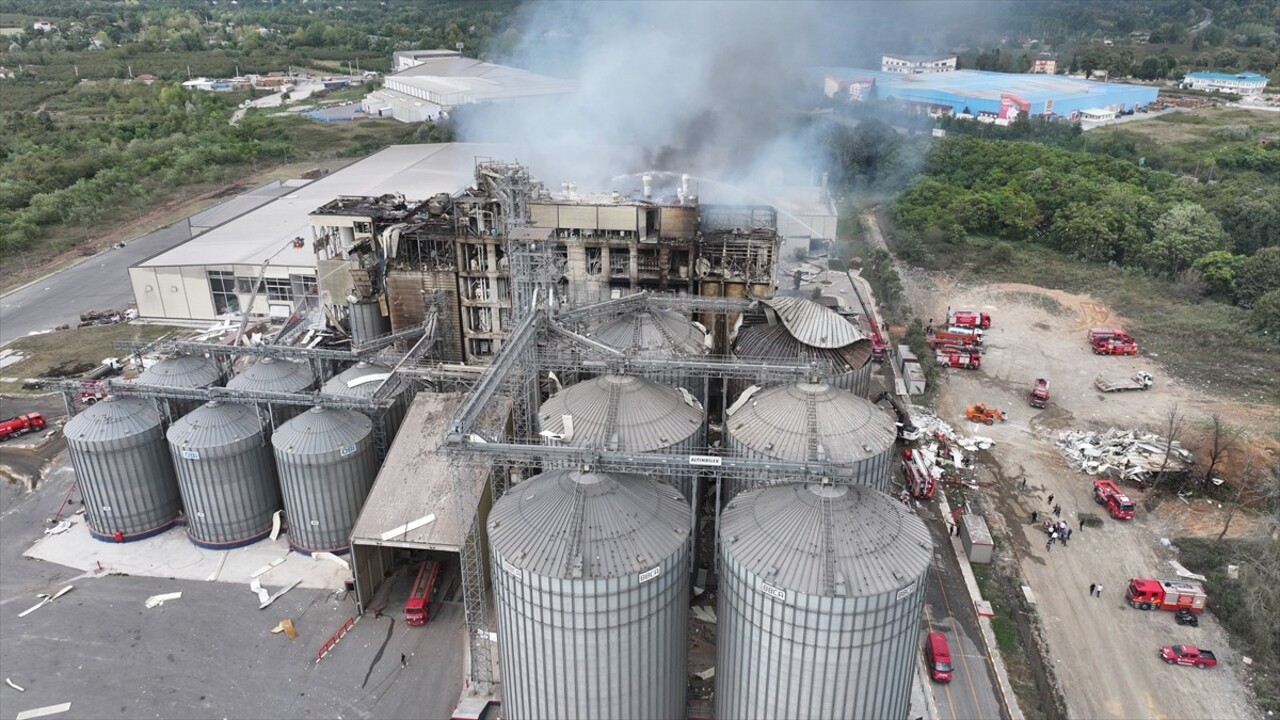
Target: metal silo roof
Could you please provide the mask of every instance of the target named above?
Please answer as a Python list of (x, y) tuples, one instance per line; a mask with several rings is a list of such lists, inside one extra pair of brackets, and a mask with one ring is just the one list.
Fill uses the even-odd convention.
[(698, 432), (704, 419), (703, 409), (689, 396), (677, 389), (640, 377), (625, 375), (604, 375), (566, 387), (544, 402), (539, 412), (540, 430), (562, 436), (566, 433), (564, 415), (572, 417), (572, 436), (558, 440), (561, 444), (578, 447), (595, 447), (623, 451), (650, 451), (678, 444)]
[(733, 345), (734, 354), (742, 359), (763, 360), (798, 360), (819, 363), (820, 368), (832, 367), (837, 374), (864, 367), (871, 358), (871, 343), (864, 339), (844, 347), (828, 349), (808, 345), (797, 339), (782, 325), (754, 325), (745, 325), (739, 329)]
[(798, 383), (766, 389), (759, 392), (729, 417), (728, 428), (733, 440), (766, 456), (791, 461), (806, 462), (823, 460), (839, 464), (855, 463), (877, 455), (893, 444), (896, 438), (896, 427), (892, 418), (869, 401), (824, 383)]
[(221, 378), (220, 372), (216, 364), (210, 359), (196, 355), (179, 355), (156, 363), (139, 375), (136, 381), (141, 384), (185, 388), (203, 388), (217, 384)]
[(224, 447), (244, 440), (264, 430), (263, 421), (252, 406), (216, 401), (211, 401), (183, 416), (170, 427), (167, 436), (170, 443), (181, 448), (193, 450)]
[(781, 296), (768, 299), (761, 299), (760, 302), (773, 309), (781, 322), (796, 339), (809, 346), (828, 349), (844, 347), (864, 338), (859, 329), (839, 314), (807, 298), (788, 296)]
[(536, 575), (574, 579), (602, 579), (645, 571), (677, 552), (690, 536), (689, 505), (675, 488), (638, 475), (613, 473), (605, 474), (568, 469), (546, 472), (520, 484), (492, 506), (488, 523), (490, 544), (505, 562)]
[(366, 382), (356, 382), (363, 378), (373, 375), (391, 374), (391, 369), (382, 365), (370, 364), (362, 361), (325, 382), (322, 388), (322, 393), (332, 395), (351, 397), (370, 397), (381, 384), (381, 380), (370, 380)]
[(932, 559), (932, 544), (926, 525), (904, 505), (879, 492), (861, 486), (809, 484), (771, 487), (744, 492), (732, 500), (721, 517), (721, 536), (726, 552), (752, 572), (779, 587), (811, 595), (852, 597), (875, 595), (899, 589), (921, 577)]
[(687, 318), (675, 311), (655, 309), (643, 309), (636, 312), (606, 321), (588, 335), (606, 345), (633, 355), (646, 358), (697, 357), (704, 355), (708, 352), (705, 342), (706, 332)]
[(314, 407), (279, 426), (272, 436), (272, 444), (278, 450), (291, 456), (303, 456), (328, 454), (358, 442), (371, 433), (372, 421), (366, 416), (358, 412)]
[(69, 440), (76, 443), (101, 443), (135, 437), (141, 438), (142, 434), (155, 429), (162, 421), (153, 403), (141, 397), (108, 396), (73, 417), (64, 427), (64, 433)]
[(308, 389), (314, 382), (309, 368), (304, 364), (267, 357), (250, 365), (227, 382), (226, 388), (251, 391), (286, 392), (298, 392)]

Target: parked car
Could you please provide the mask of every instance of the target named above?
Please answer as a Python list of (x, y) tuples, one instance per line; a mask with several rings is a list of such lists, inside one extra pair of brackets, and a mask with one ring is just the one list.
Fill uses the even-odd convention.
[(1218, 663), (1216, 656), (1212, 651), (1189, 645), (1174, 645), (1161, 647), (1160, 656), (1167, 664), (1187, 665), (1203, 669), (1214, 666)]
[(927, 635), (925, 646), (925, 657), (932, 679), (938, 682), (947, 683), (952, 680), (953, 668), (951, 661), (948, 644), (944, 634), (939, 632), (932, 632)]

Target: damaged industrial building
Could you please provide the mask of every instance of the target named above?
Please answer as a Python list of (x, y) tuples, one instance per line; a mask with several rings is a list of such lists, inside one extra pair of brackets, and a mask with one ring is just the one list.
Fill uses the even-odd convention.
[[(134, 380), (106, 380), (107, 398), (70, 421), (67, 433), (94, 538), (123, 543), (181, 530), (199, 547), (220, 549), (285, 534), (294, 553), (345, 556), (359, 608), (384, 607), (394, 588), (431, 567), (458, 581), (469, 643), (462, 703), (500, 699), (507, 718), (756, 717), (906, 717), (932, 543), (922, 520), (896, 500), (895, 417), (871, 400), (873, 318), (835, 296), (778, 286), (788, 241), (806, 257), (835, 223), (830, 199), (820, 187), (798, 195), (818, 199), (802, 212), (762, 203), (703, 202), (694, 177), (670, 173), (639, 173), (634, 191), (550, 187), (518, 161), (473, 155), (465, 178), (456, 169), (468, 150), (451, 144), (383, 153), (304, 187), (130, 270), (143, 317), (214, 321), (200, 338), (132, 345), (137, 358), (166, 357)], [(722, 617), (714, 657), (694, 658), (687, 629), (693, 603)], [(390, 188), (378, 171), (393, 166), (417, 181)], [(423, 157), (448, 158), (450, 171), (422, 172)], [(66, 384), (68, 405), (77, 405), (78, 387)], [(271, 233), (254, 244), (245, 233)]]

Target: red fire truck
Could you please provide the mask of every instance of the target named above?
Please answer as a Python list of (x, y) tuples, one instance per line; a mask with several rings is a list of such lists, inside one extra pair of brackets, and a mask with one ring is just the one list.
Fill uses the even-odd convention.
[(1123, 520), (1133, 519), (1135, 512), (1135, 506), (1132, 500), (1119, 489), (1115, 482), (1109, 479), (1096, 479), (1093, 484), (1095, 502), (1106, 507), (1113, 518)]
[(0, 421), (0, 441), (20, 435), (45, 429), (48, 424), (40, 413), (34, 412)]
[(935, 349), (935, 360), (944, 367), (967, 369), (979, 369), (981, 365), (981, 353), (975, 348), (965, 348), (950, 346), (943, 346)]
[(428, 560), (423, 562), (419, 569), (408, 599), (405, 606), (404, 616), (406, 624), (411, 626), (424, 625), (429, 619), (429, 607), (438, 582), (441, 569), (439, 561)]
[(1156, 609), (1174, 611), (1185, 609), (1195, 613), (1204, 611), (1207, 600), (1207, 596), (1202, 585), (1198, 583), (1179, 579), (1155, 579), (1135, 578), (1130, 581), (1126, 594), (1126, 599), (1132, 607), (1143, 610)]
[(928, 499), (933, 496), (936, 486), (936, 479), (933, 471), (920, 455), (909, 448), (903, 450), (903, 459), (902, 464), (907, 487), (912, 497), (918, 499)]
[(956, 311), (948, 314), (948, 324), (952, 326), (971, 328), (989, 329), (991, 326), (991, 318), (988, 313), (969, 311)]

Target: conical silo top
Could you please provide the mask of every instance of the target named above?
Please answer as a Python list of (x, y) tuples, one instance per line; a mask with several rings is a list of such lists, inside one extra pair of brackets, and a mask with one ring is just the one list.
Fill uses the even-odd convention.
[(350, 397), (371, 397), (381, 383), (381, 379), (372, 378), (371, 376), (390, 375), (391, 369), (382, 365), (372, 364), (362, 361), (340, 373), (323, 384), (322, 393), (332, 395)]
[(79, 413), (65, 424), (64, 433), (69, 440), (87, 443), (98, 443), (132, 437), (152, 430), (161, 424), (161, 420), (153, 402), (140, 397), (109, 396)]
[(136, 380), (140, 384), (180, 388), (203, 388), (215, 385), (220, 381), (220, 371), (213, 360), (198, 355), (181, 355), (159, 361), (140, 374)]
[(294, 393), (304, 391), (314, 383), (310, 370), (305, 364), (265, 357), (247, 367), (226, 383), (226, 388), (239, 390)]
[(894, 420), (868, 400), (824, 383), (798, 383), (760, 390), (729, 417), (728, 426), (732, 441), (768, 457), (797, 462), (827, 462), (839, 464), (852, 464), (877, 455), (893, 445), (897, 436)]
[(932, 541), (924, 522), (901, 503), (873, 489), (858, 485), (813, 483), (769, 487), (742, 492), (729, 503), (721, 517), (721, 542), (726, 554), (775, 587), (811, 595), (856, 597), (875, 595), (900, 589), (922, 576), (931, 562), (933, 551)]
[(609, 374), (597, 377), (566, 387), (543, 403), (539, 413), (540, 427), (544, 433), (567, 435), (565, 416), (572, 417), (572, 434), (558, 441), (563, 445), (632, 452), (656, 450), (681, 443), (699, 431), (705, 414), (698, 402), (681, 390), (637, 376)]
[(684, 357), (700, 357), (707, 353), (706, 332), (691, 320), (674, 311), (657, 309), (644, 309), (639, 311), (608, 320), (592, 331), (589, 336), (602, 343), (632, 356), (650, 359), (660, 359)]
[(169, 442), (180, 447), (193, 450), (222, 447), (240, 442), (263, 431), (264, 423), (253, 407), (213, 400), (188, 413), (172, 424), (167, 433)]
[(294, 455), (324, 454), (353, 445), (371, 433), (372, 421), (362, 413), (353, 411), (316, 406), (296, 416), (278, 427), (272, 435), (272, 444), (277, 450)]
[[(674, 487), (637, 475), (562, 469), (540, 474), (516, 486), (493, 505), (488, 522), (490, 544), (506, 565), (538, 575), (571, 579), (603, 579), (647, 571), (676, 552), (690, 537), (689, 504)], [(663, 572), (685, 572), (687, 568), (662, 568)]]

